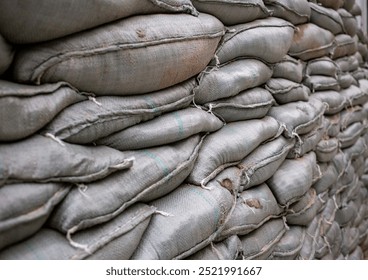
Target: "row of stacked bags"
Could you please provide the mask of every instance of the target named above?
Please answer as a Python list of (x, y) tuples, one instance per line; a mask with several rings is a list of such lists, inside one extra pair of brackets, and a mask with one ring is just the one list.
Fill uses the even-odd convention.
[(230, 260), (239, 259), (363, 259), (368, 257), (368, 38), (357, 22), (362, 10), (354, 0), (238, 0), (212, 0), (40, 1), (1, 0), (0, 9), (0, 259), (194, 259)]

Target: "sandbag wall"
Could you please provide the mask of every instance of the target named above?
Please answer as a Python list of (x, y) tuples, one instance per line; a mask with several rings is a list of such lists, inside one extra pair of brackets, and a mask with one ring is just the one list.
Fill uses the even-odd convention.
[(368, 37), (357, 25), (355, 17), (361, 12), (354, 1), (275, 1), (267, 0), (231, 1), (179, 0), (109, 1), (98, 7), (86, 1), (42, 1), (44, 13), (31, 12), (40, 2), (19, 5), (17, 1), (3, 0), (0, 6), (0, 259), (363, 259), (368, 252), (368, 136), (367, 132), (368, 98)]

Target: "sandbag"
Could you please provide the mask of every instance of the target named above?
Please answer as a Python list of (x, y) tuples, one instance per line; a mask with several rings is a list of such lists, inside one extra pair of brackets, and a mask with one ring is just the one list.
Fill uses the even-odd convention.
[(355, 0), (344, 0), (343, 8), (347, 10), (348, 11), (350, 11), (353, 7), (355, 3)]
[(243, 23), (249, 22), (253, 21), (257, 19), (268, 17), (270, 13), (265, 6), (262, 0), (200, 0), (192, 0), (193, 6), (200, 12), (207, 13), (213, 15), (222, 21), (227, 26)]
[(268, 115), (278, 120), (281, 124), (285, 126), (286, 130), (283, 132), (286, 137), (292, 138), (299, 134), (305, 134), (311, 131), (321, 123), (322, 117), (327, 105), (323, 103), (316, 99), (312, 99), (308, 102), (301, 101), (293, 102), (289, 103), (278, 106), (274, 106), (269, 110)]
[(357, 21), (353, 15), (346, 10), (342, 8), (343, 9), (339, 9), (338, 12), (340, 15), (343, 22), (344, 26), (345, 33), (353, 37), (356, 35), (358, 27), (358, 25)]
[(274, 65), (272, 78), (283, 78), (297, 83), (301, 83), (303, 76), (304, 67), (303, 63), (299, 60), (295, 59), (290, 56), (286, 55), (282, 60)]
[(272, 253), (269, 257), (270, 260), (292, 260), (296, 258), (302, 247), (306, 234), (306, 228), (299, 226), (290, 226), (283, 236), (273, 249)]
[(148, 149), (126, 152), (125, 154), (135, 158), (135, 163), (127, 172), (121, 171), (111, 175), (102, 180), (87, 184), (82, 185), (78, 188), (74, 188), (63, 201), (59, 204), (49, 222), (51, 227), (55, 228), (62, 232), (67, 232), (71, 234), (82, 229), (93, 226), (108, 221), (112, 219), (121, 213), (129, 206), (137, 202), (142, 201), (146, 202), (162, 196), (177, 188), (184, 180), (192, 169), (194, 162), (197, 157), (199, 148), (202, 142), (201, 138), (196, 135), (175, 144)]
[(310, 2), (311, 13), (310, 22), (315, 24), (331, 32), (335, 35), (342, 33), (345, 33), (344, 24), (342, 20), (341, 15), (336, 11), (330, 8), (327, 8), (317, 4), (313, 3)]
[(38, 86), (18, 84), (3, 80), (0, 80), (0, 118), (2, 121), (0, 132), (0, 141), (12, 141), (24, 138), (33, 134), (43, 127), (48, 123), (61, 111), (72, 104), (79, 102), (87, 98), (65, 83), (61, 82), (53, 84), (46, 84)]
[(342, 130), (346, 129), (347, 127), (355, 122), (359, 122), (367, 118), (366, 114), (361, 106), (353, 106), (355, 107), (351, 107), (344, 109), (346, 110), (341, 111), (340, 116), (340, 121)]
[[(366, 96), (368, 96), (368, 80), (364, 79), (360, 80), (359, 81), (359, 87), (361, 90), (365, 95)], [(362, 103), (363, 106), (366, 102), (367, 101), (368, 101), (366, 97), (364, 100), (366, 101)]]
[(271, 10), (272, 16), (282, 18), (294, 24), (295, 25), (304, 23), (309, 21), (311, 14), (311, 10), (309, 4), (307, 0), (301, 0), (297, 1), (289, 0), (264, 0), (265, 5), (266, 4), (267, 8)]
[(357, 16), (361, 16), (362, 14), (362, 10), (359, 4), (355, 3), (352, 8), (351, 8), (349, 12), (354, 16), (357, 17)]
[(318, 179), (320, 175), (316, 161), (316, 156), (314, 152), (311, 152), (298, 159), (286, 159), (280, 167), (268, 181), (267, 179), (267, 183), (280, 205), (288, 205), (300, 199), (310, 188), (314, 182), (314, 181)]
[(358, 140), (365, 128), (365, 126), (361, 123), (359, 121), (348, 126), (346, 129), (339, 133), (337, 137), (340, 143), (340, 147), (342, 148), (346, 148), (351, 146)]
[(345, 205), (344, 205), (338, 209), (337, 209), (335, 217), (335, 221), (339, 224), (340, 227), (345, 227), (347, 226), (353, 221), (357, 214), (357, 210), (355, 206), (352, 204), (354, 204), (352, 201)]
[[(0, 5), (0, 32), (10, 41), (18, 44), (27, 43), (32, 43), (50, 40), (97, 26), (109, 22), (134, 15), (158, 13), (164, 13), (183, 12), (197, 15), (196, 11), (189, 0), (146, 0), (138, 2), (134, 0), (116, 1), (117, 0), (109, 1), (79, 1), (63, 0), (56, 3), (47, 0), (37, 1), (28, 1), (25, 3), (21, 1), (3, 0)], [(15, 21), (14, 18), (23, 19)]]
[(154, 207), (143, 204), (136, 204), (111, 221), (102, 225), (77, 233), (73, 237), (68, 239), (56, 230), (47, 228), (43, 228), (32, 237), (5, 250), (0, 253), (0, 259), (23, 260), (56, 260), (79, 259), (112, 260), (127, 260), (133, 254), (150, 222), (152, 216), (155, 211)]
[(318, 91), (331, 90), (339, 91), (340, 87), (338, 82), (335, 78), (326, 76), (318, 75), (313, 75), (311, 76), (305, 76), (307, 77), (303, 80), (304, 85), (308, 86), (312, 92)]
[(328, 8), (333, 8), (331, 9), (337, 10), (337, 9), (342, 7), (344, 4), (344, 0), (317, 0), (317, 2), (322, 4), (324, 6)]
[(0, 76), (7, 70), (12, 62), (14, 55), (14, 50), (12, 46), (5, 40), (1, 34), (0, 35)]
[(240, 256), (242, 248), (240, 240), (237, 235), (233, 235), (221, 242), (212, 243), (196, 253), (195, 253), (186, 259), (190, 260), (236, 260)]
[(363, 43), (365, 44), (359, 42), (358, 45), (358, 50), (361, 55), (363, 60), (366, 61), (368, 57), (368, 48), (366, 43)]
[(43, 129), (42, 134), (48, 133), (58, 138), (68, 142), (81, 144), (90, 143), (96, 140), (141, 122), (149, 120), (164, 113), (177, 110), (188, 107), (192, 101), (194, 96), (192, 93), (195, 83), (194, 78), (185, 82), (163, 90), (142, 95), (123, 97), (116, 97), (112, 96), (98, 97), (91, 101), (85, 101), (70, 106), (65, 109), (58, 115)]
[(267, 17), (269, 18), (256, 20), (249, 23), (236, 25), (232, 26), (224, 36), (216, 52), (215, 58), (211, 62), (212, 65), (225, 63), (239, 57), (256, 58), (269, 63), (275, 63), (281, 61), (282, 59), (287, 53), (291, 45), (294, 32), (294, 26), (290, 23), (281, 19), (273, 17)]
[[(328, 190), (337, 180), (339, 176), (339, 174), (333, 163), (329, 162), (325, 163), (318, 163), (320, 168), (321, 173), (321, 177), (313, 184), (313, 188), (315, 189), (317, 194), (323, 193), (324, 192)], [(319, 153), (317, 149), (316, 154)]]
[(0, 251), (4, 248), (27, 238), (37, 232), (43, 225), (56, 205), (69, 193), (70, 186), (62, 184), (52, 183), (47, 184), (25, 183), (9, 185), (7, 185), (0, 187)]
[[(342, 235), (341, 230), (339, 226), (336, 222), (333, 222), (330, 228), (326, 234), (321, 239), (320, 246), (326, 247), (327, 251), (328, 251), (328, 255), (323, 256), (321, 259), (336, 259), (340, 253), (341, 251), (342, 239)], [(320, 251), (321, 249), (322, 248), (317, 249)]]
[(328, 57), (321, 57), (323, 58), (319, 58), (308, 61), (305, 71), (306, 76), (319, 75), (327, 76), (331, 77), (336, 78), (339, 70), (338, 65)]
[(204, 107), (226, 122), (242, 121), (245, 120), (263, 118), (267, 113), (271, 107), (271, 106), (275, 104), (275, 101), (269, 91), (260, 87), (256, 87), (251, 89), (245, 90), (232, 97), (220, 99), (204, 104)]
[(293, 82), (286, 79), (280, 78), (270, 78), (266, 83), (265, 88), (271, 93), (278, 104), (283, 104), (296, 101), (309, 101), (310, 89), (302, 84)]
[(68, 82), (82, 91), (92, 92), (97, 95), (128, 95), (141, 94), (159, 90), (176, 84), (186, 80), (202, 71), (214, 55), (217, 46), (224, 32), (224, 27), (220, 21), (208, 14), (201, 14), (197, 17), (184, 14), (159, 14), (155, 15), (136, 16), (121, 20), (90, 30), (63, 38), (19, 50), (14, 60), (13, 76), (17, 81), (37, 84), (55, 82), (62, 80)]
[(366, 259), (362, 249), (360, 246), (357, 246), (352, 253), (347, 256), (347, 260), (361, 260)]
[(218, 238), (221, 239), (220, 240), (232, 235), (246, 235), (255, 230), (271, 219), (280, 217), (284, 211), (283, 208), (278, 205), (276, 200), (268, 186), (266, 184), (262, 184), (254, 188), (244, 191), (240, 193), (235, 207)]
[(317, 156), (317, 160), (320, 162), (328, 162), (332, 160), (334, 156), (338, 153), (339, 146), (339, 142), (337, 138), (330, 138), (328, 139), (323, 139), (319, 141), (316, 147), (315, 152)]
[(264, 141), (275, 137), (279, 134), (280, 126), (278, 122), (274, 118), (268, 117), (262, 118), (264, 119), (234, 122), (228, 124), (221, 129), (209, 135), (204, 141), (203, 145), (200, 150), (198, 158), (192, 171), (187, 179), (188, 182), (197, 185), (204, 185), (226, 167), (237, 164)]
[(354, 78), (359, 82), (359, 80), (367, 79), (368, 77), (368, 70), (364, 68), (359, 67), (358, 69), (351, 73)]
[(245, 90), (262, 85), (272, 76), (272, 69), (261, 61), (254, 59), (242, 59), (227, 63), (218, 67), (209, 66), (198, 76), (199, 84), (194, 89), (193, 91), (195, 95), (194, 99), (196, 104), (202, 104), (223, 98), (231, 97), (236, 95)]
[[(182, 259), (191, 255), (210, 244), (214, 239), (223, 225), (233, 203), (233, 198), (229, 191), (222, 187), (213, 187), (209, 190), (197, 186), (189, 185), (182, 185), (173, 192), (166, 196), (151, 202), (153, 206), (168, 215), (155, 215), (152, 219), (149, 226), (131, 259), (136, 260), (147, 260), (158, 259), (162, 260), (177, 259)], [(198, 225), (202, 225), (199, 229)]]
[(334, 61), (338, 66), (342, 72), (352, 72), (358, 69), (359, 65), (359, 61), (358, 61), (356, 56), (354, 55), (350, 55), (348, 56), (344, 56), (334, 60)]
[[(343, 149), (344, 155), (345, 153), (346, 158), (349, 162), (354, 160), (358, 158), (365, 153), (368, 148), (365, 140), (363, 137), (359, 137), (355, 143), (351, 146), (347, 148)], [(362, 168), (364, 168), (364, 161), (361, 165)], [(356, 168), (355, 171), (357, 172)]]
[(101, 179), (116, 171), (130, 168), (133, 164), (134, 159), (119, 151), (103, 146), (95, 146), (97, 147), (75, 145), (56, 141), (52, 138), (39, 135), (35, 135), (31, 137), (21, 141), (4, 144), (0, 144), (0, 151), (2, 166), (0, 173), (0, 185), (7, 183), (13, 183), (25, 181), (38, 182), (65, 182), (76, 183), (89, 182)]
[[(365, 84), (366, 84), (364, 80), (361, 80), (363, 81), (359, 83), (361, 87), (358, 87), (354, 85), (350, 86), (349, 88), (340, 90), (340, 95), (342, 95), (346, 100), (346, 107), (350, 106), (351, 107), (359, 105), (363, 105), (367, 102), (368, 98), (368, 91), (366, 91)], [(368, 81), (367, 84), (368, 86)]]
[(295, 57), (299, 58), (306, 61), (312, 59), (325, 56), (329, 54), (332, 51), (334, 42), (334, 36), (331, 32), (316, 25), (312, 23), (305, 23), (307, 24), (298, 25), (295, 31), (292, 43), (289, 50), (289, 55)]
[(301, 260), (310, 260), (314, 259), (316, 251), (316, 239), (319, 235), (320, 228), (320, 224), (321, 224), (318, 216), (316, 216), (306, 229), (306, 236), (305, 236), (303, 244), (296, 259)]
[(294, 147), (295, 141), (294, 139), (287, 139), (280, 135), (277, 139), (270, 141), (261, 145), (252, 152), (247, 156), (238, 164), (241, 174), (241, 183), (239, 191), (244, 191), (244, 190), (261, 184), (270, 178), (276, 171), (284, 161), (289, 151)]
[(299, 137), (294, 146), (289, 152), (286, 157), (290, 159), (302, 157), (305, 154), (311, 151), (315, 150), (316, 147), (318, 143), (322, 138), (326, 132), (326, 125), (324, 124), (325, 120), (324, 117), (322, 123), (322, 124), (317, 127), (310, 132), (300, 136)]
[(340, 87), (340, 89), (344, 89), (348, 88), (352, 85), (354, 85), (358, 86), (358, 83), (353, 76), (349, 73), (340, 73), (337, 80), (338, 80)]
[(97, 141), (97, 144), (101, 145), (105, 145), (122, 151), (127, 150), (133, 150), (169, 144), (178, 141), (182, 140), (191, 136), (202, 132), (206, 133), (213, 132), (221, 128), (224, 124), (217, 117), (200, 109), (193, 107), (195, 108), (188, 108), (165, 114), (143, 123), (135, 125), (110, 135)]
[(351, 36), (346, 34), (340, 34), (335, 37), (335, 43), (334, 41), (335, 46), (332, 52), (331, 58), (334, 59), (341, 58), (341, 57), (353, 55), (357, 50), (357, 44)]
[(341, 127), (340, 120), (340, 114), (338, 113), (336, 114), (330, 115), (326, 115), (325, 118), (326, 119), (329, 121), (329, 125), (327, 131), (327, 135), (330, 137), (336, 137), (340, 132)]
[(286, 231), (286, 226), (282, 218), (277, 219), (272, 219), (256, 230), (240, 238), (242, 244), (243, 250), (243, 259), (248, 260), (254, 260), (267, 259), (271, 255), (274, 248), (282, 238)]
[(332, 90), (326, 90), (322, 91), (318, 91), (313, 93), (310, 98), (313, 99), (317, 99), (324, 103), (326, 103), (328, 106), (325, 111), (326, 116), (327, 115), (331, 115), (336, 114), (342, 111), (346, 105), (346, 101), (345, 97), (341, 95), (338, 91)]

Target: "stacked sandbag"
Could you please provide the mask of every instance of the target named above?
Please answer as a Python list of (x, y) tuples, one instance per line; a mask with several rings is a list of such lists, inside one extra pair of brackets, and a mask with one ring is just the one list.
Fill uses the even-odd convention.
[(26, 4), (5, 0), (0, 5), (0, 55), (4, 56), (0, 84), (0, 259), (190, 259), (195, 260), (276, 259), (362, 259), (368, 250), (368, 135), (367, 130), (368, 102), (368, 37), (357, 26), (355, 16), (360, 13), (355, 1), (259, 0), (191, 0), (99, 1), (99, 3), (63, 0), (56, 4), (42, 0), (42, 13), (30, 13), (37, 6), (31, 1)]

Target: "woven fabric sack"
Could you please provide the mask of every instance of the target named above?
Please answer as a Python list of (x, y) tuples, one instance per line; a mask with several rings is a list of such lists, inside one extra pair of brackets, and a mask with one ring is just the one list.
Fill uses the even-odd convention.
[(307, 76), (316, 75), (322, 75), (331, 77), (336, 78), (339, 71), (340, 70), (345, 71), (347, 71), (340, 68), (338, 68), (338, 64), (336, 63), (328, 57), (321, 57), (323, 58), (319, 58), (312, 60), (308, 61), (307, 65), (306, 66), (305, 73)]
[(204, 107), (226, 122), (226, 123), (231, 122), (255, 119), (263, 118), (269, 110), (275, 103), (274, 99), (268, 90), (260, 87), (256, 87), (246, 90), (245, 90), (232, 97), (219, 99), (208, 103), (204, 104)]
[(272, 95), (278, 104), (283, 104), (298, 101), (308, 101), (310, 93), (311, 93), (309, 88), (302, 84), (293, 82), (289, 80), (281, 78), (270, 78), (266, 83), (265, 87)]
[(289, 51), (289, 55), (306, 61), (312, 59), (322, 57), (328, 55), (333, 49), (335, 36), (331, 32), (316, 25), (312, 23), (305, 23), (297, 26), (294, 35)]
[(255, 59), (239, 59), (225, 64), (218, 67), (212, 66), (208, 66), (198, 77), (199, 84), (195, 87), (193, 91), (195, 95), (194, 99), (196, 104), (204, 104), (215, 100), (235, 96), (245, 90), (259, 86), (265, 83), (272, 75), (272, 71), (271, 67), (260, 61)]
[(234, 25), (229, 29), (221, 41), (216, 53), (215, 58), (212, 60), (211, 65), (215, 65), (224, 63), (230, 61), (239, 57), (256, 58), (269, 63), (275, 63), (281, 61), (288, 51), (292, 42), (294, 31), (294, 26), (285, 20), (274, 17), (267, 17), (269, 18), (256, 20), (249, 23)]
[(198, 158), (192, 171), (187, 179), (189, 183), (197, 185), (205, 185), (218, 174), (227, 167), (236, 165), (263, 142), (277, 136), (280, 131), (280, 125), (274, 118), (268, 117), (262, 118), (264, 119), (234, 122), (228, 124), (221, 129), (209, 135), (205, 140), (199, 152)]
[(290, 22), (295, 25), (301, 24), (309, 21), (311, 14), (311, 10), (309, 4), (307, 0), (301, 0), (297, 1), (289, 0), (264, 0), (264, 2), (269, 10), (270, 9), (272, 16), (282, 18)]
[(257, 19), (268, 17), (270, 13), (264, 4), (262, 0), (192, 0), (193, 6), (200, 12), (211, 14), (219, 19), (227, 26), (238, 24), (245, 23), (253, 21)]
[(133, 150), (165, 145), (182, 140), (198, 133), (208, 133), (213, 132), (219, 129), (223, 126), (223, 122), (219, 120), (216, 116), (194, 107), (195, 108), (188, 108), (165, 114), (151, 120), (130, 127), (110, 135), (97, 141), (97, 144), (101, 145), (105, 145), (122, 151), (127, 150)]
[(274, 65), (272, 78), (283, 78), (297, 83), (301, 83), (303, 78), (304, 73), (304, 65), (302, 61), (291, 57), (292, 56), (286, 55), (282, 60)]
[(197, 186), (189, 185), (182, 185), (173, 192), (163, 197), (151, 202), (151, 204), (167, 215), (155, 215), (152, 219), (150, 224), (132, 258), (135, 260), (149, 260), (158, 259), (162, 260), (177, 259), (183, 259), (193, 254), (202, 249), (211, 243), (221, 229), (226, 218), (233, 204), (233, 198), (229, 191), (222, 187), (211, 187), (211, 189), (205, 189)]
[(103, 223), (112, 219), (121, 213), (128, 207), (133, 204), (140, 201), (149, 201), (162, 196), (172, 191), (182, 183), (191, 171), (198, 154), (198, 150), (202, 142), (201, 137), (195, 135), (185, 140), (169, 145), (148, 149), (126, 152), (125, 154), (135, 158), (135, 163), (130, 170), (118, 172), (101, 180), (79, 186), (79, 188), (74, 188), (63, 201), (59, 204), (50, 220), (50, 226), (57, 229), (62, 232), (67, 232), (71, 234), (80, 230)]
[(1, 34), (0, 35), (0, 76), (8, 69), (12, 62), (14, 55), (14, 50), (12, 46), (5, 40)]
[(110, 96), (98, 97), (94, 99), (78, 103), (70, 106), (65, 109), (48, 124), (41, 132), (44, 134), (48, 133), (67, 142), (83, 144), (89, 143), (141, 122), (149, 120), (164, 113), (174, 111), (188, 107), (192, 101), (194, 96), (192, 92), (195, 84), (194, 78), (185, 82), (163, 90), (142, 95), (122, 97), (114, 96)]
[(155, 208), (147, 205), (138, 203), (130, 208), (110, 222), (104, 224), (75, 234), (73, 237), (67, 237), (55, 230), (47, 228), (43, 228), (32, 237), (5, 250), (0, 253), (0, 259), (17, 260), (58, 260), (81, 259), (110, 260), (125, 260), (129, 259), (136, 249), (141, 239), (143, 234), (149, 225), (152, 216), (155, 212)]
[(341, 95), (338, 91), (332, 90), (322, 90), (324, 91), (319, 91), (315, 92), (311, 95), (311, 99), (317, 99), (324, 103), (326, 103), (328, 106), (325, 111), (326, 116), (327, 115), (332, 115), (336, 114), (340, 112), (344, 109), (346, 105), (346, 101), (345, 97)]
[(55, 82), (62, 80), (68, 82), (80, 90), (93, 93), (97, 95), (118, 95), (122, 96), (147, 93), (169, 87), (186, 80), (201, 72), (213, 57), (218, 44), (224, 33), (224, 26), (219, 20), (212, 16), (205, 14), (201, 14), (197, 17), (185, 14), (155, 14), (153, 15), (143, 15), (131, 17), (63, 38), (19, 50), (15, 58), (13, 76), (17, 81), (37, 84)]
[(38, 86), (18, 84), (0, 79), (0, 119), (3, 121), (0, 130), (0, 141), (13, 141), (22, 139), (35, 133), (51, 121), (60, 112), (67, 107), (75, 103), (88, 99), (67, 84), (63, 82), (52, 84), (46, 84)]
[(336, 11), (333, 9), (324, 7), (320, 5), (313, 3), (310, 2), (311, 14), (310, 22), (319, 26), (331, 32), (335, 35), (342, 33), (345, 33), (345, 29), (343, 21), (340, 14)]
[(133, 164), (134, 159), (119, 151), (105, 146), (84, 146), (60, 142), (50, 137), (41, 136), (37, 134), (22, 141), (0, 144), (0, 154), (2, 165), (0, 171), (0, 185), (6, 183), (13, 183), (26, 181), (37, 182), (65, 182), (76, 183), (89, 182), (101, 179), (116, 171), (130, 168)]
[(0, 250), (15, 243), (19, 242), (29, 237), (38, 231), (44, 224), (54, 208), (67, 194), (70, 190), (70, 186), (62, 184), (52, 183), (47, 184), (25, 183), (21, 183), (19, 184), (7, 185), (0, 187)]
[[(0, 4), (0, 31), (8, 40), (17, 44), (29, 43), (33, 43), (50, 40), (91, 28), (123, 18), (135, 15), (158, 13), (172, 13), (176, 12), (189, 13), (196, 16), (197, 12), (189, 0), (145, 0), (141, 1), (131, 0), (126, 0), (122, 1), (116, 0), (84, 0), (80, 1), (64, 0), (60, 0), (56, 2), (47, 0), (33, 0), (25, 2), (21, 1), (3, 0)], [(16, 22), (13, 18), (23, 19)]]

